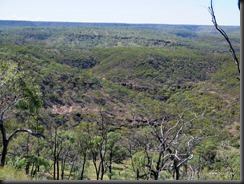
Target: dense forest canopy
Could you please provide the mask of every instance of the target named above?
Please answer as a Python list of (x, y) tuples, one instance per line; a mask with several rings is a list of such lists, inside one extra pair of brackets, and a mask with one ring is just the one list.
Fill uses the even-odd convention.
[[(128, 24), (77, 23), (15, 21), (0, 21), (0, 102), (1, 156), (0, 179), (107, 180), (240, 180), (240, 82), (237, 78), (239, 74), (229, 54), (228, 46), (213, 26), (186, 25)], [(239, 58), (240, 52), (240, 26), (223, 26), (228, 35)]]

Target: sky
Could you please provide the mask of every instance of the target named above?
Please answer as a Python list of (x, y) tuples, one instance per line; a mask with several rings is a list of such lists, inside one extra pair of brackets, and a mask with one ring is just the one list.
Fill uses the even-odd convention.
[[(0, 0), (0, 20), (20, 20), (43, 21), (81, 22), (128, 23), (132, 23), (167, 24), (179, 24), (202, 25), (212, 25), (211, 17), (208, 11), (208, 7), (210, 4), (210, 0)], [(240, 12), (237, 5), (237, 0), (213, 0), (214, 9), (218, 24), (221, 25), (240, 25)]]

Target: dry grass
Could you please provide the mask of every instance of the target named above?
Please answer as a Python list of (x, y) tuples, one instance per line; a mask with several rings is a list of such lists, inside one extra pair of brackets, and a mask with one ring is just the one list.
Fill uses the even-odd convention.
[(31, 178), (30, 178), (26, 175), (24, 171), (20, 171), (10, 167), (7, 166), (3, 168), (0, 168), (0, 180), (31, 180)]

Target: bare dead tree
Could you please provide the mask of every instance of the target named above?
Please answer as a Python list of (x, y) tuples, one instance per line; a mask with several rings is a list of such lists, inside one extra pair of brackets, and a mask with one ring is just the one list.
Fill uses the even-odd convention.
[[(231, 51), (232, 57), (234, 61), (237, 66), (237, 69), (240, 75), (240, 66), (239, 61), (237, 57), (236, 53), (228, 36), (224, 30), (218, 25), (215, 15), (213, 5), (213, 1), (211, 0), (210, 7), (207, 9), (209, 9), (209, 13), (210, 13), (212, 17), (212, 21), (217, 31), (224, 37), (226, 41), (229, 45), (230, 51), (229, 49), (230, 53)], [(240, 0), (238, 0), (238, 5), (240, 11)]]
[[(155, 137), (159, 144), (157, 148), (158, 156), (159, 157), (153, 159), (156, 163), (155, 167), (150, 167), (151, 173), (154, 177), (154, 179), (158, 180), (159, 178), (160, 172), (164, 170), (168, 170), (168, 171), (172, 169), (172, 175), (175, 180), (179, 180), (180, 178), (180, 169), (183, 165), (185, 167), (188, 160), (191, 160), (193, 157), (192, 146), (193, 142), (197, 142), (203, 138), (197, 137), (195, 137), (191, 136), (187, 138), (182, 138), (186, 135), (183, 132), (184, 127), (186, 122), (183, 119), (183, 115), (185, 113), (179, 114), (178, 113), (179, 119), (173, 126), (169, 127), (165, 126), (168, 122), (163, 119), (160, 125), (159, 129), (156, 127), (152, 127), (152, 131), (151, 132), (154, 137)], [(179, 140), (188, 139), (185, 143), (187, 145), (183, 145), (185, 144)], [(193, 121), (194, 119), (190, 120)]]
[[(150, 124), (144, 129), (133, 134), (131, 138), (130, 144), (129, 146), (135, 147), (129, 149), (130, 150), (138, 149), (138, 153), (142, 152), (142, 155), (136, 155), (142, 158), (138, 160), (138, 165), (136, 164), (137, 160), (132, 159), (132, 169), (135, 174), (137, 179), (147, 179), (160, 180), (161, 174), (165, 172), (171, 175), (175, 180), (179, 180), (187, 176), (187, 171), (189, 171), (189, 166), (188, 161), (193, 159), (194, 156), (193, 149), (195, 145), (199, 145), (201, 141), (208, 137), (199, 135), (194, 136), (192, 135), (188, 135), (186, 126), (195, 120), (197, 117), (187, 121), (183, 119), (184, 113), (178, 114), (179, 118), (177, 122), (169, 121), (164, 118), (157, 124)], [(130, 151), (131, 159), (136, 152), (133, 153)]]

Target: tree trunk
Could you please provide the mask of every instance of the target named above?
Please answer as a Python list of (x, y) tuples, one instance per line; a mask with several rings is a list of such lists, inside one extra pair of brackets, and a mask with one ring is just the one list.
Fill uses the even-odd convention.
[(3, 122), (4, 121), (0, 120), (0, 129), (2, 136), (2, 147), (3, 145), (1, 156), (1, 160), (0, 167), (4, 167), (6, 159), (7, 152), (9, 141), (6, 136), (6, 132), (5, 128), (3, 124)]
[(139, 169), (136, 169), (136, 180), (139, 180), (140, 176), (139, 173)]
[(34, 175), (34, 164), (36, 163), (32, 162), (31, 172), (31, 176), (33, 179)]
[(112, 153), (112, 149), (110, 152), (109, 168), (109, 178), (111, 181), (112, 177), (112, 158), (113, 154)]
[[(28, 160), (25, 168), (26, 175), (29, 175), (30, 166), (30, 162)], [(28, 158), (28, 157), (27, 156), (27, 158)]]
[(54, 163), (54, 167), (53, 170), (54, 168), (53, 173), (53, 179), (56, 180), (56, 157), (54, 155), (54, 161), (53, 165)]
[(175, 159), (174, 161), (174, 165), (175, 175), (175, 179), (178, 180), (179, 180), (180, 176), (179, 168), (181, 167), (177, 167), (178, 163)]
[(28, 133), (26, 147), (27, 147), (26, 152), (27, 163), (25, 168), (26, 174), (27, 176), (29, 173), (30, 164), (31, 164), (29, 160), (29, 135)]
[(83, 180), (85, 167), (86, 159), (86, 154), (84, 154), (84, 156), (82, 166), (82, 170), (80, 176), (80, 180)]
[(65, 161), (62, 161), (61, 164), (61, 180), (64, 180), (64, 176), (65, 166)]
[(56, 164), (57, 162), (57, 180), (59, 180), (59, 162), (57, 158), (56, 162), (57, 160)]
[(54, 167), (54, 172), (53, 175), (55, 181), (56, 179), (56, 167), (57, 155), (56, 157), (57, 153), (56, 154), (57, 150), (57, 139), (56, 141), (57, 137), (57, 133), (55, 128), (55, 132), (54, 147), (54, 154), (53, 152), (54, 158), (54, 163), (53, 161)]
[(157, 170), (154, 174), (155, 181), (156, 180), (158, 180), (159, 176), (159, 174)]
[(176, 173), (176, 180), (179, 180), (180, 175), (179, 171), (179, 167), (178, 167), (175, 169)]
[(55, 135), (54, 140), (54, 154), (53, 152), (54, 159), (54, 163), (53, 161), (54, 166), (54, 170), (53, 177), (55, 181), (57, 178), (57, 171), (58, 169), (56, 163), (57, 165), (57, 159), (58, 161), (57, 154), (57, 130), (55, 127), (55, 130), (54, 135), (55, 133), (54, 137)]
[[(40, 167), (39, 162), (37, 166), (37, 171), (40, 172)], [(36, 155), (38, 155), (38, 159), (40, 157), (39, 148), (38, 150), (38, 154)]]
[(8, 140), (4, 141), (3, 142), (2, 154), (0, 167), (4, 167), (5, 165), (6, 158), (8, 146)]
[(96, 180), (99, 180), (100, 170), (101, 169), (97, 167), (96, 159), (96, 155), (93, 155), (93, 164), (95, 168), (96, 176)]
[(105, 170), (104, 161), (105, 163), (104, 159), (104, 155), (102, 154), (102, 150), (100, 150), (100, 158), (101, 160), (99, 166), (101, 166), (101, 173), (100, 180), (103, 180), (104, 172), (105, 174)]

